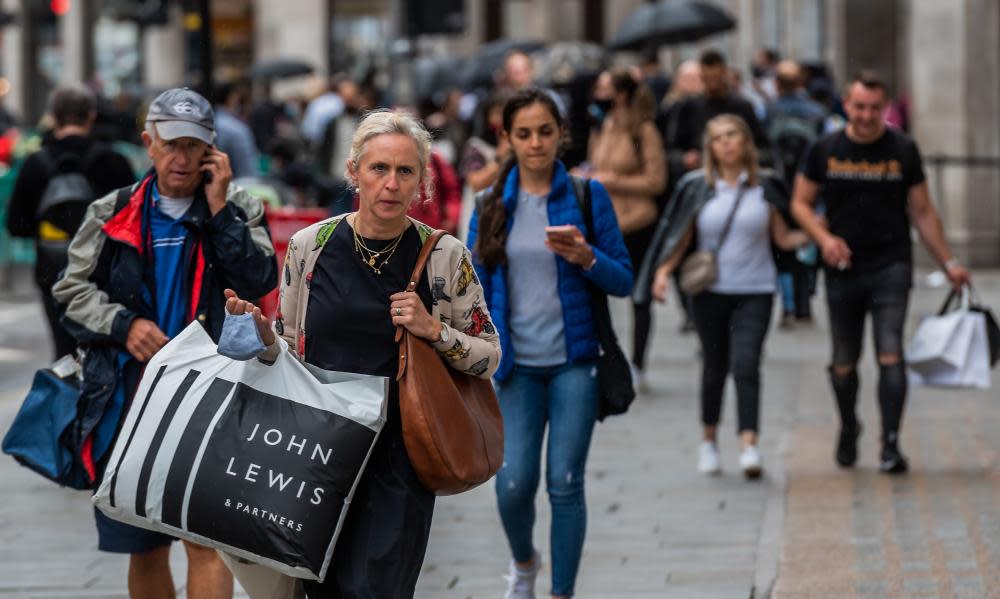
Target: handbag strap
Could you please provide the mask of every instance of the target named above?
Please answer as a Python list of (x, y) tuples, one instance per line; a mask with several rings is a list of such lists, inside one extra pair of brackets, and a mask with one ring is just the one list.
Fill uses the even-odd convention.
[(713, 253), (717, 253), (721, 248), (725, 241), (731, 228), (736, 213), (745, 190), (745, 186), (741, 183), (738, 188), (734, 204), (728, 215), (723, 229)]
[[(591, 294), (595, 326), (599, 339), (604, 340), (609, 343), (617, 343), (617, 338), (611, 320), (607, 297), (607, 293), (592, 283), (588, 282), (588, 286)], [(576, 197), (584, 218), (584, 223), (587, 229), (586, 241), (596, 248), (596, 233), (594, 229), (590, 180), (575, 176), (571, 176)]]
[[(440, 239), (448, 232), (441, 229), (436, 229), (426, 238), (419, 254), (413, 271), (407, 284), (406, 291), (411, 292), (415, 291), (421, 277), (428, 261), (431, 253), (435, 248)], [(395, 339), (398, 343), (402, 338), (405, 328), (397, 325), (396, 330)]]

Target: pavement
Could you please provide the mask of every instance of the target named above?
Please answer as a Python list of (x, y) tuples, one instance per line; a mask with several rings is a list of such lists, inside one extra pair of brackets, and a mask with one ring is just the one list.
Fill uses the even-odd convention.
[[(877, 473), (878, 423), (872, 350), (866, 347), (859, 412), (866, 427), (857, 468), (838, 470), (832, 457), (837, 427), (834, 403), (824, 374), (830, 346), (822, 297), (813, 300), (817, 323), (784, 331), (772, 326), (763, 366), (761, 447), (765, 465), (765, 477), (750, 483), (738, 473), (732, 384), (728, 386), (720, 439), (723, 473), (712, 478), (698, 474), (695, 465), (700, 432), (698, 408), (699, 357), (695, 336), (679, 334), (676, 305), (655, 307), (655, 333), (643, 391), (628, 413), (597, 425), (587, 473), (588, 530), (576, 595), (579, 599), (653, 598), (682, 599), (941, 598), (1000, 598), (1000, 370), (993, 370), (993, 389), (978, 391), (911, 388), (901, 445), (911, 461), (911, 474), (892, 478)], [(87, 493), (63, 490), (2, 456), (0, 470), (0, 598), (124, 598), (127, 557), (98, 553)], [(509, 554), (496, 511), (492, 483), (462, 495), (438, 499), (429, 547), (416, 594), (417, 599), (479, 599), (503, 597)], [(0, 350), (0, 432), (8, 428), (34, 370), (48, 361), (49, 350), (41, 310), (25, 287), (0, 295)], [(549, 592), (548, 504), (543, 490), (539, 493), (535, 541), (545, 560), (536, 589), (540, 598)], [(936, 310), (945, 292), (927, 287), (922, 273), (918, 274), (907, 332), (912, 332), (919, 316)], [(1000, 271), (975, 273), (978, 294), (1000, 314)], [(184, 552), (176, 546), (171, 557), (180, 596), (183, 592)], [(627, 305), (616, 301), (612, 307), (620, 331), (628, 331)]]

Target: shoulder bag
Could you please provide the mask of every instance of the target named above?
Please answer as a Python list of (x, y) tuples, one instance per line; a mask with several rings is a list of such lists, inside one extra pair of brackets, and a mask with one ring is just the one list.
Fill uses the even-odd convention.
[[(618, 342), (611, 320), (606, 293), (591, 283), (590, 288), (594, 320), (600, 349), (597, 368), (600, 391), (600, 401), (598, 419), (602, 421), (606, 416), (624, 414), (636, 396), (628, 361)], [(596, 247), (596, 240), (593, 222), (590, 188), (590, 180), (572, 176), (574, 188), (587, 228), (587, 242)]]
[[(718, 242), (714, 250), (695, 251), (685, 259), (681, 266), (679, 280), (679, 285), (686, 294), (693, 295), (704, 291), (716, 283), (718, 279), (718, 272), (717, 253), (724, 243), (729, 232), (745, 188), (740, 185), (732, 208), (728, 216)], [(696, 221), (691, 226), (697, 226)]]
[[(503, 420), (491, 381), (458, 371), (448, 366), (428, 342), (412, 334), (403, 327), (397, 327), (396, 338), (399, 343), (399, 367), (397, 376), (404, 445), (418, 478), (425, 488), (437, 495), (453, 495), (469, 490), (489, 480), (501, 466), (503, 458)], [(436, 230), (424, 243), (406, 291), (414, 291), (431, 252), (446, 231)]]

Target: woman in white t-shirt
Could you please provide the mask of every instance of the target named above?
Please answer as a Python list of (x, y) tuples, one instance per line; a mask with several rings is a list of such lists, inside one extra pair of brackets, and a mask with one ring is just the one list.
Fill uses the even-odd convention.
[[(705, 473), (719, 473), (720, 465), (716, 439), (726, 377), (732, 374), (737, 390), (738, 430), (742, 443), (739, 466), (748, 478), (760, 477), (763, 464), (757, 446), (759, 411), (761, 351), (771, 317), (777, 275), (772, 255), (772, 243), (789, 251), (810, 241), (802, 231), (791, 231), (774, 205), (784, 191), (779, 184), (758, 173), (756, 152), (748, 125), (736, 115), (725, 114), (708, 121), (704, 138), (704, 171), (681, 181), (671, 203), (677, 202), (661, 223), (651, 254), (656, 258), (651, 294), (661, 302), (667, 297), (670, 275), (691, 249), (717, 252), (718, 277), (714, 285), (693, 297), (693, 313), (703, 352), (701, 407), (704, 436), (699, 451), (698, 469)], [(731, 214), (733, 219), (726, 235), (722, 236)]]

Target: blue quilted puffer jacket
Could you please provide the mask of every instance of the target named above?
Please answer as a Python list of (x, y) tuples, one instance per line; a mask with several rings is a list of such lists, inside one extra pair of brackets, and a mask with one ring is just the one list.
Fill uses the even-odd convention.
[[(553, 254), (557, 264), (559, 294), (563, 313), (567, 358), (572, 362), (596, 359), (599, 352), (588, 281), (614, 296), (624, 296), (630, 293), (633, 283), (632, 266), (607, 192), (599, 182), (591, 180), (590, 184), (592, 213), (596, 244), (593, 250), (598, 261), (589, 272)], [(506, 380), (513, 370), (515, 359), (509, 329), (509, 308), (506, 265), (500, 265), (490, 272), (475, 257), (474, 266), (483, 286), (489, 310), (500, 336), (502, 359), (494, 377), (499, 382)], [(571, 224), (588, 234), (571, 179), (562, 163), (556, 161), (551, 189), (547, 204), (549, 225)], [(514, 221), (518, 195), (519, 169), (515, 167), (506, 180), (503, 197), (507, 215), (506, 224), (509, 233)], [(468, 247), (474, 248), (478, 232), (478, 209), (470, 220)]]

